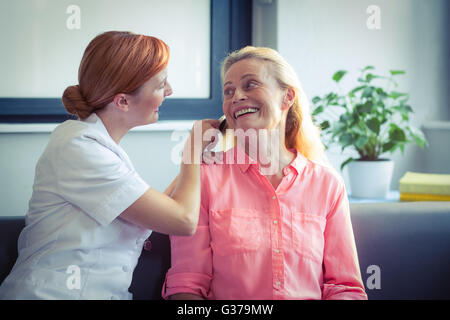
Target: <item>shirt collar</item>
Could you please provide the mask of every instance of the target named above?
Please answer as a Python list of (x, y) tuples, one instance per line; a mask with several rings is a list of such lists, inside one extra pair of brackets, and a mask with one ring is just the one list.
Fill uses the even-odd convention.
[(297, 174), (301, 173), (306, 165), (307, 163), (307, 159), (299, 152), (295, 149), (290, 149), (295, 155), (295, 157), (291, 162), (285, 169), (287, 168), (291, 168), (295, 170)]
[(86, 123), (88, 123), (93, 127), (99, 132), (101, 133), (102, 138), (104, 138), (105, 142), (115, 147), (119, 146), (118, 145), (112, 138), (106, 128), (103, 122), (99, 116), (94, 112), (90, 116), (83, 120), (82, 121)]

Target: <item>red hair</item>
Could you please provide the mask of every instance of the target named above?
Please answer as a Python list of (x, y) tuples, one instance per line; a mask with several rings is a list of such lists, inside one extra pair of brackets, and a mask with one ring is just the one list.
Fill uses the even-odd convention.
[(66, 110), (82, 119), (86, 118), (95, 111), (102, 108), (112, 101), (115, 95), (119, 93), (133, 94), (138, 89), (148, 80), (166, 67), (170, 56), (168, 46), (160, 39), (149, 36), (134, 34), (130, 32), (108, 31), (97, 36), (88, 44), (79, 67), (78, 76), (79, 85), (68, 86), (61, 97)]

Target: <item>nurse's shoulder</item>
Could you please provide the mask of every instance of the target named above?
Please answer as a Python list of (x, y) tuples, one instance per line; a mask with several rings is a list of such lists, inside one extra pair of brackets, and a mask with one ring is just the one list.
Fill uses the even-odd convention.
[(103, 145), (110, 145), (110, 139), (106, 130), (98, 116), (94, 112), (91, 116), (84, 120), (67, 120), (56, 127), (51, 134), (47, 149), (51, 149), (57, 152), (64, 152), (71, 148), (74, 144), (79, 145), (85, 145), (88, 149), (92, 144), (99, 143)]

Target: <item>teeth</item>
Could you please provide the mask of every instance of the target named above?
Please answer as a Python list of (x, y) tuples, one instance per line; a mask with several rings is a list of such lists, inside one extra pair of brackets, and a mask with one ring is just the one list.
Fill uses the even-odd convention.
[(253, 113), (258, 111), (258, 109), (254, 108), (245, 108), (247, 109), (242, 109), (238, 111), (235, 113), (235, 117), (236, 119), (240, 116), (247, 113)]

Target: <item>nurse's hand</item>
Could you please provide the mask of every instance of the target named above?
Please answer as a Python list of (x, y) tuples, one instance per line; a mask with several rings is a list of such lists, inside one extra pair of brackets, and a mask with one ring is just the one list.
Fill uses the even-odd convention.
[(201, 137), (201, 151), (203, 151), (208, 145), (213, 144), (213, 145), (217, 144), (219, 138), (220, 130), (219, 132), (220, 121), (215, 119), (205, 119), (200, 121), (195, 121), (192, 132), (196, 135), (202, 133), (200, 137), (195, 136), (195, 139), (199, 139)]
[(215, 119), (207, 119), (203, 120), (195, 121), (189, 137), (186, 142), (185, 147), (183, 151), (183, 163), (188, 164), (200, 164), (203, 152), (208, 145), (211, 150), (217, 143), (219, 139), (220, 130), (219, 129), (220, 121)]

